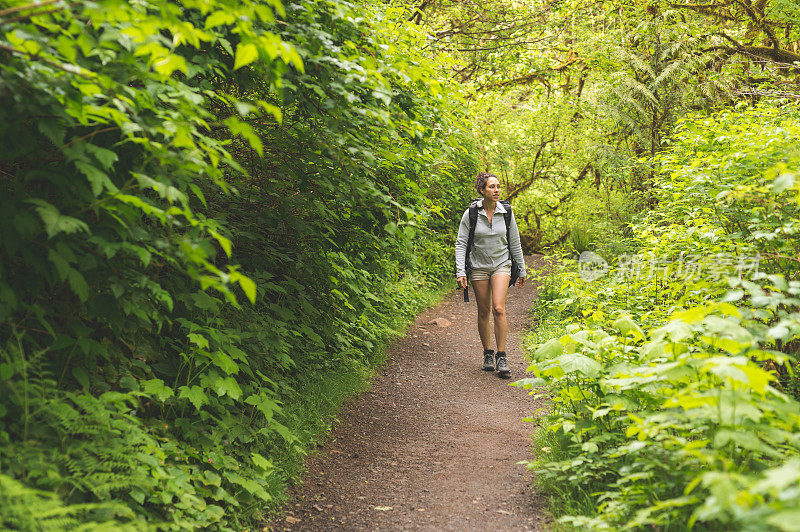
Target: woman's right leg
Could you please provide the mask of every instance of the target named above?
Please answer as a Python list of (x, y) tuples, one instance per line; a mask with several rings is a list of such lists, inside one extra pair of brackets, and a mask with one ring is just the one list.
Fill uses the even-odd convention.
[(509, 284), (510, 276), (503, 274), (496, 274), (491, 277), (490, 283), (491, 285), (491, 306), (494, 317), (494, 333), (498, 352), (505, 352), (507, 332), (507, 320), (505, 310), (505, 302)]
[(490, 280), (473, 280), (472, 284), (477, 304), (478, 316), (478, 331), (484, 350), (491, 349), (490, 317), (492, 305)]

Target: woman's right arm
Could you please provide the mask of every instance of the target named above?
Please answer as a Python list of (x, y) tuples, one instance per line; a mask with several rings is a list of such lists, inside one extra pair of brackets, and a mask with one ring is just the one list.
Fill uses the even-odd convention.
[(458, 235), (455, 244), (455, 269), (457, 278), (466, 277), (465, 265), (466, 251), (469, 234), (469, 209), (467, 209), (462, 216), (459, 227)]

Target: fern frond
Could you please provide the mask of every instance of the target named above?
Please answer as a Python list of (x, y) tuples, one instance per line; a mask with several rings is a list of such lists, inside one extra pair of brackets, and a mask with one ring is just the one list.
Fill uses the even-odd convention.
[(666, 83), (676, 84), (681, 78), (687, 74), (683, 67), (683, 63), (679, 61), (675, 61), (662, 70), (662, 72), (655, 79), (652, 84), (652, 85), (656, 90)]
[(614, 86), (613, 91), (622, 105), (618, 106), (612, 106), (620, 112), (624, 112), (630, 115), (632, 109), (638, 115), (640, 119), (646, 119), (649, 115), (648, 111), (629, 93)]
[[(0, 529), (17, 530), (75, 530), (79, 528), (88, 530), (111, 529), (117, 530), (123, 524), (113, 519), (113, 515), (132, 516), (131, 510), (119, 503), (99, 503), (65, 504), (54, 492), (30, 488), (14, 478), (0, 473)], [(101, 513), (112, 516), (112, 519), (93, 519)]]
[(634, 70), (646, 74), (648, 78), (652, 78), (656, 75), (650, 63), (640, 56), (631, 52), (626, 50), (623, 54), (624, 61)]
[(638, 97), (642, 102), (649, 101), (653, 106), (658, 106), (658, 99), (657, 97), (650, 87), (628, 75), (621, 73), (623, 75), (616, 75), (614, 79), (623, 86), (616, 85), (619, 90), (620, 88), (620, 94), (628, 94), (621, 90), (623, 87), (628, 89), (630, 94)]

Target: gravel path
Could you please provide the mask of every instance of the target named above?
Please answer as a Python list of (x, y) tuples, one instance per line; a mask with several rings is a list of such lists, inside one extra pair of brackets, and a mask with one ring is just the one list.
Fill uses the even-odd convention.
[[(532, 489), (530, 474), (516, 462), (530, 458), (531, 424), (520, 421), (543, 405), (535, 403), (525, 390), (507, 385), (523, 375), (526, 366), (521, 355), (521, 338), (537, 287), (528, 284), (523, 288), (510, 288), (508, 299), (510, 381), (481, 370), (482, 350), (476, 327), (476, 310), (472, 290), (470, 304), (464, 303), (461, 291), (450, 293), (440, 305), (421, 314), (407, 332), (391, 346), (388, 361), (375, 376), (370, 390), (346, 404), (339, 415), (341, 420), (322, 449), (308, 458), (303, 482), (292, 494), (285, 513), (271, 525), (276, 530), (539, 530), (545, 525), (543, 502)], [(530, 268), (537, 268), (537, 258), (525, 258)], [(431, 323), (441, 317), (448, 322)]]

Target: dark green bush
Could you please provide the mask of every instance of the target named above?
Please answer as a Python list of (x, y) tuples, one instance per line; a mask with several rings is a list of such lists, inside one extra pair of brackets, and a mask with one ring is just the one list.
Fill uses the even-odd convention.
[(285, 455), (297, 460), (308, 437), (294, 407), (310, 377), (369, 366), (400, 319), (419, 308), (422, 293), (443, 280), (457, 215), (465, 203), (463, 177), (475, 164), (455, 155), (466, 136), (452, 117), (457, 96), (441, 85), (430, 65), (416, 51), (415, 34), (396, 28), (377, 11), (342, 2), (131, 2), (105, 1), (49, 6), (0, 1), (0, 285), (0, 527), (63, 529), (82, 525), (172, 528), (238, 528), (255, 526), (286, 480)]
[(640, 255), (615, 262), (605, 278), (588, 281), (566, 267), (553, 277), (562, 295), (544, 305), (537, 337), (530, 340), (533, 378), (520, 383), (529, 386), (546, 385), (553, 409), (535, 421), (541, 426), (535, 459), (528, 464), (553, 502), (561, 521), (582, 530), (652, 529), (667, 530), (796, 530), (800, 496), (796, 486), (800, 477), (800, 403), (796, 388), (797, 342), (800, 335), (800, 271), (796, 258), (800, 151), (800, 109), (784, 102), (764, 102), (759, 105), (689, 116), (679, 122), (669, 148), (655, 158), (661, 173), (655, 181), (658, 206), (640, 216), (634, 232)]

